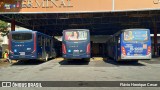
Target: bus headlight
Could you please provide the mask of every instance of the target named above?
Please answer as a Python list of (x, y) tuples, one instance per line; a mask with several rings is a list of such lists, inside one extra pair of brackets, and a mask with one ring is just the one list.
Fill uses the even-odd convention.
[(151, 54), (151, 46), (148, 46), (147, 51), (147, 55)]

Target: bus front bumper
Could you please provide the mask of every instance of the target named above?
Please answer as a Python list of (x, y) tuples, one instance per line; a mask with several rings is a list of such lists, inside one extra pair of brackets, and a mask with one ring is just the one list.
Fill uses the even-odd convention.
[(153, 58), (151, 57), (152, 55), (150, 53), (149, 55), (143, 56), (125, 56), (121, 55), (121, 59), (124, 60), (147, 60)]
[(90, 58), (90, 55), (85, 55), (87, 54), (83, 55), (67, 55), (69, 54), (65, 55), (67, 54), (63, 55), (63, 58), (72, 59), (81, 59), (86, 58)]
[(22, 56), (18, 55), (11, 55), (8, 57), (12, 60), (23, 60), (36, 59), (36, 56), (32, 55), (26, 55)]

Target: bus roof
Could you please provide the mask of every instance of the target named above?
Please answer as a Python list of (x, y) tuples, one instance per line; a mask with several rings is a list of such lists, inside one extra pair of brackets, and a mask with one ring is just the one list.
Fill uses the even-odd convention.
[(19, 30), (17, 31), (10, 31), (14, 33), (15, 32), (15, 33), (18, 32), (35, 32), (37, 31), (27, 30)]
[(134, 30), (148, 30), (150, 29), (140, 28), (132, 28), (130, 29), (123, 29), (122, 31)]
[(89, 29), (67, 29), (62, 31), (74, 31), (75, 30), (76, 31), (81, 30), (85, 31), (89, 31)]
[(140, 28), (133, 28), (129, 29), (125, 29), (121, 30), (116, 33), (112, 35), (110, 35), (110, 36), (107, 40), (107, 41), (112, 38), (112, 37), (117, 36), (123, 32), (125, 31), (132, 30), (148, 30), (150, 29)]
[(150, 29), (140, 28), (133, 28), (129, 29), (123, 29), (123, 30), (116, 32), (118, 33), (113, 34), (113, 36), (117, 36), (118, 35), (122, 32), (130, 30), (130, 31), (133, 30), (148, 30)]
[(29, 32), (33, 32), (31, 33), (35, 32), (42, 35), (49, 37), (52, 37), (48, 35), (37, 31), (27, 30), (21, 30), (19, 31), (11, 31), (11, 33), (16, 33), (21, 32), (19, 33), (24, 32), (22, 33)]

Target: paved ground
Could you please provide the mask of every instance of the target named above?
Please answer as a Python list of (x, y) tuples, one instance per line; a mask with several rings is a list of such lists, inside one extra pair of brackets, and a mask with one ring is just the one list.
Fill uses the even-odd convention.
[[(118, 63), (111, 60), (102, 59), (96, 58), (90, 60), (92, 61), (88, 62), (76, 60), (68, 62), (67, 60), (63, 60), (62, 58), (58, 58), (58, 59), (51, 60), (47, 62), (35, 61), (31, 61), (19, 62), (12, 64), (8, 64), (0, 67), (0, 80), (3, 81), (160, 81), (160, 58), (153, 59), (150, 61), (146, 60), (144, 61), (140, 61), (137, 63), (127, 62), (129, 63), (125, 62)], [(72, 87), (68, 88), (53, 88), (58, 90), (63, 89), (72, 90), (79, 89), (92, 90), (103, 89), (101, 90), (110, 89), (117, 90), (120, 88), (103, 88), (105, 87), (97, 88), (75, 88)], [(145, 90), (149, 90), (151, 89), (155, 90), (159, 90), (160, 88), (137, 88), (135, 89)], [(121, 88), (121, 90), (124, 90), (133, 89), (135, 88)], [(34, 89), (38, 89), (36, 88), (31, 88)]]

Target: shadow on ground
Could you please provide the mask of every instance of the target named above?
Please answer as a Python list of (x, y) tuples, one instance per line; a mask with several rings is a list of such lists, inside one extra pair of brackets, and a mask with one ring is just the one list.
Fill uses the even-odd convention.
[(151, 60), (143, 60), (141, 61), (149, 64), (160, 64), (160, 58), (154, 58)]
[(42, 61), (36, 60), (27, 60), (25, 61), (19, 61), (17, 62), (12, 64), (12, 66), (19, 65), (38, 65), (46, 62)]
[(11, 66), (10, 65), (10, 63), (6, 61), (0, 61), (0, 68), (5, 67)]
[(82, 60), (78, 60), (75, 59), (71, 60), (63, 60), (58, 63), (61, 65), (89, 65), (89, 61)]
[(110, 59), (104, 59), (102, 60), (106, 63), (112, 64), (118, 66), (145, 66), (145, 65), (139, 62), (127, 61), (120, 61), (118, 62), (114, 60)]

